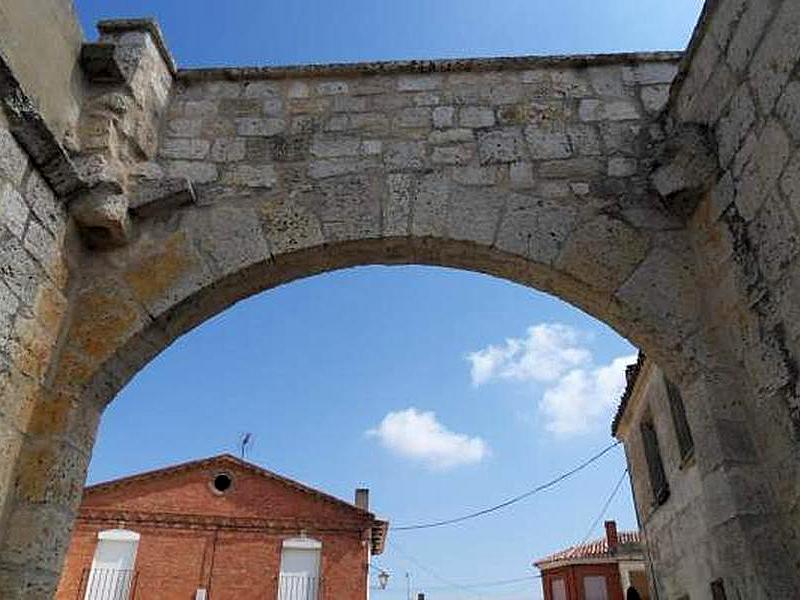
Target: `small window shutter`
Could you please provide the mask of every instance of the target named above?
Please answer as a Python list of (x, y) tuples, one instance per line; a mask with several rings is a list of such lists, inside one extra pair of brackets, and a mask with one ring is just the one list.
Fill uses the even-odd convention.
[(664, 381), (666, 388), (671, 412), (674, 425), (682, 459), (685, 460), (693, 453), (694, 445), (692, 436), (687, 419), (684, 405), (680, 391), (675, 384), (674, 384), (665, 377)]
[(657, 435), (652, 423), (646, 421), (641, 424), (641, 431), (650, 478), (655, 504), (660, 505), (667, 501), (669, 495), (669, 489), (660, 452)]

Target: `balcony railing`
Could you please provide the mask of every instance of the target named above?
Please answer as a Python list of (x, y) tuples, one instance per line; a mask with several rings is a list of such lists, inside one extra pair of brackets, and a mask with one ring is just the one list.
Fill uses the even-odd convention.
[(135, 586), (137, 573), (132, 570), (106, 569), (84, 569), (78, 600), (131, 600)]
[(313, 577), (298, 575), (292, 575), (282, 574), (279, 576), (278, 595), (277, 600), (321, 600), (320, 589), (320, 585), (321, 581), (319, 577)]

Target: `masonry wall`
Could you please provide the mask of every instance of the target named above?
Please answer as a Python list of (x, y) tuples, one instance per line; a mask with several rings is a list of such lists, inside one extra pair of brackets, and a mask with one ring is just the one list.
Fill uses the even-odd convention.
[[(687, 595), (691, 598), (706, 598), (710, 592), (709, 583), (716, 578), (717, 547), (706, 518), (706, 503), (710, 490), (704, 487), (695, 459), (684, 460), (681, 455), (669, 405), (663, 371), (648, 360), (642, 367), (617, 434), (624, 442), (637, 514), (646, 539), (649, 557), (655, 568), (654, 584), (659, 598), (674, 599)], [(640, 427), (644, 420), (650, 420), (655, 428), (666, 475), (670, 488), (670, 497), (660, 506), (655, 502)]]
[(583, 578), (591, 576), (602, 576), (606, 578), (608, 600), (624, 600), (620, 578), (619, 567), (617, 563), (599, 563), (595, 564), (580, 564), (554, 568), (542, 573), (542, 583), (544, 595), (544, 600), (553, 600), (552, 591), (552, 581), (556, 579), (564, 579), (567, 593), (567, 600), (584, 600)]
[[(705, 127), (718, 152), (719, 170), (690, 221), (701, 279), (705, 284), (705, 329), (714, 355), (698, 356), (696, 360), (718, 370), (717, 380), (697, 392), (702, 402), (687, 401), (687, 409), (695, 434), (707, 521), (699, 525), (692, 516), (699, 511), (684, 510), (672, 526), (662, 523), (659, 535), (648, 535), (651, 545), (670, 567), (660, 569), (660, 582), (671, 589), (690, 572), (698, 579), (709, 578), (702, 544), (689, 561), (686, 548), (694, 544), (698, 525), (722, 546), (722, 531), (738, 504), (750, 519), (727, 531), (728, 547), (713, 553), (717, 560), (731, 565), (740, 560), (742, 573), (716, 571), (716, 576), (735, 577), (740, 582), (728, 590), (729, 597), (765, 597), (755, 579), (774, 581), (773, 597), (794, 597), (796, 589), (788, 582), (785, 574), (796, 570), (800, 546), (800, 397), (798, 393), (798, 354), (800, 350), (800, 261), (800, 81), (797, 68), (800, 57), (800, 3), (793, 0), (720, 0), (709, 2), (687, 57), (684, 80), (672, 90), (671, 117), (678, 123), (697, 123)], [(751, 551), (770, 538), (779, 543), (771, 553)], [(653, 526), (666, 517), (652, 516)], [(794, 561), (778, 564), (787, 555)]]

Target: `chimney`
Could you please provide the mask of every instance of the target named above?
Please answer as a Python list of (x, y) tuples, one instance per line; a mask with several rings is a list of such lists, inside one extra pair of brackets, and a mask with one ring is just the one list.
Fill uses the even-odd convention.
[(606, 537), (608, 548), (610, 554), (616, 554), (619, 546), (619, 541), (616, 523), (615, 521), (605, 521), (605, 525)]
[(369, 488), (357, 488), (355, 491), (355, 499), (354, 503), (356, 507), (360, 508), (366, 511), (369, 511)]
[(418, 593), (417, 598), (417, 600), (425, 600), (425, 594), (423, 593)]

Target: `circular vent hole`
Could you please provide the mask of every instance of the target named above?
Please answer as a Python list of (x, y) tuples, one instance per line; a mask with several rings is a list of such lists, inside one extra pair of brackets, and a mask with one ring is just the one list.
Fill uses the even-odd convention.
[(232, 479), (230, 475), (224, 474), (219, 474), (214, 477), (213, 484), (214, 489), (220, 493), (225, 492), (230, 489), (232, 483)]

